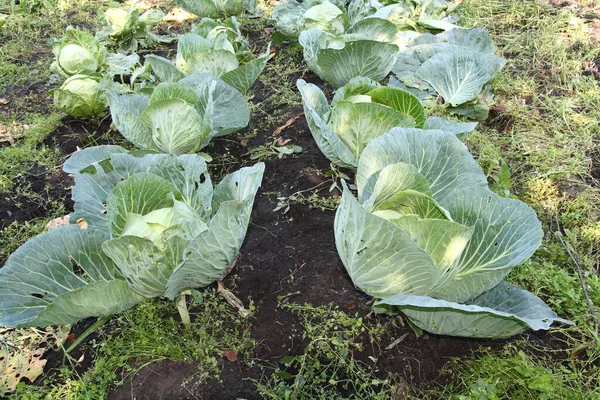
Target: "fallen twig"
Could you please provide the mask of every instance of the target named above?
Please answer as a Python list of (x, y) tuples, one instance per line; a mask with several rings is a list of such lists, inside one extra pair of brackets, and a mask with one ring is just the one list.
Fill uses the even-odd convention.
[(386, 347), (385, 346), (385, 350), (390, 350), (393, 348), (405, 339), (409, 334), (409, 332), (407, 332), (394, 341)]

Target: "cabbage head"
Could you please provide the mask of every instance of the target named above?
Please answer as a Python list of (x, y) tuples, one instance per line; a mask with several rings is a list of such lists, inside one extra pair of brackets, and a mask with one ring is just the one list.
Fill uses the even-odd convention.
[(240, 15), (247, 11), (252, 14), (255, 12), (256, 4), (256, 0), (175, 0), (174, 3), (185, 10), (200, 17), (217, 18), (227, 18), (227, 17)]
[(97, 78), (86, 75), (74, 75), (64, 81), (60, 88), (54, 90), (54, 105), (61, 111), (78, 118), (92, 118), (104, 114), (107, 104), (106, 98)]
[(442, 127), (452, 130), (456, 135), (474, 130), (476, 123), (454, 123), (438, 117), (431, 117), (426, 120), (423, 107), (418, 99), (410, 93), (398, 88), (381, 86), (376, 82), (359, 76), (337, 91), (330, 105), (322, 91), (315, 85), (298, 80), (297, 84), (302, 96), (305, 116), (312, 134), (319, 148), (332, 163), (341, 166), (356, 168), (361, 154), (370, 141), (380, 136), (395, 127), (413, 127), (431, 129)]
[(262, 179), (265, 166), (261, 163), (232, 172), (213, 188), (204, 159), (196, 155), (177, 156), (162, 154), (131, 155), (118, 146), (99, 146), (77, 152), (65, 163), (65, 170), (75, 174), (73, 193), (75, 211), (71, 218), (74, 224), (49, 231), (33, 238), (14, 252), (0, 271), (0, 324), (7, 327), (38, 326), (69, 324), (90, 316), (110, 316), (147, 299), (161, 296), (176, 300), (185, 289), (203, 287), (223, 278), (241, 248), (249, 221), (255, 195)]
[(193, 74), (175, 83), (160, 83), (149, 98), (142, 95), (109, 93), (108, 98), (113, 124), (122, 135), (140, 149), (151, 150), (177, 155), (196, 152), (207, 145), (212, 138), (225, 135), (243, 128), (249, 123), (249, 110), (247, 102), (243, 95), (235, 89), (219, 79), (207, 74)]
[(72, 27), (68, 27), (62, 39), (53, 46), (53, 52), (55, 56), (55, 60), (50, 67), (51, 71), (67, 77), (78, 74), (90, 74), (96, 72), (104, 62), (107, 53), (105, 47), (98, 41), (94, 37), (91, 33), (85, 30), (80, 30)]
[(199, 27), (194, 30), (199, 34), (191, 33), (180, 36), (177, 49), (177, 54), (174, 62), (159, 56), (149, 54), (146, 58), (146, 62), (161, 82), (175, 82), (191, 74), (198, 73), (209, 74), (219, 78), (242, 93), (246, 92), (262, 72), (271, 56), (269, 47), (264, 54), (256, 58), (252, 58), (247, 42), (243, 38), (239, 29), (239, 24), (234, 16), (220, 24), (216, 24), (214, 20), (204, 19)]
[(336, 248), (355, 286), (380, 300), (374, 305), (376, 310), (395, 313), (402, 312), (414, 326), (433, 333), (446, 335), (495, 338), (508, 337), (528, 329), (548, 329), (554, 321), (569, 322), (559, 318), (541, 299), (502, 280), (513, 268), (526, 261), (540, 245), (543, 235), (541, 225), (532, 209), (518, 200), (500, 197), (488, 189), (485, 175), (460, 140), (452, 133), (436, 130), (396, 128), (370, 142), (360, 158), (356, 179), (359, 197), (358, 201), (346, 187), (335, 220)]
[(401, 52), (392, 71), (391, 85), (411, 90), (420, 98), (429, 100), (436, 103), (439, 96), (443, 99), (450, 112), (479, 120), (488, 119), (489, 105), (494, 103), (490, 85), (492, 81), (499, 73), (505, 63), (504, 59), (494, 54), (495, 46), (485, 30), (477, 29), (453, 29), (437, 35), (425, 34), (413, 40), (405, 51)]

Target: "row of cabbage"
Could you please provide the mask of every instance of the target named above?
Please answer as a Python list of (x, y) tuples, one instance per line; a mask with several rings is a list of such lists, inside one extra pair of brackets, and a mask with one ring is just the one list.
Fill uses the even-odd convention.
[(185, 325), (190, 323), (185, 300), (194, 288), (200, 288), (222, 279), (229, 271), (243, 243), (255, 197), (263, 176), (264, 164), (260, 163), (228, 174), (214, 187), (208, 172), (206, 155), (191, 154), (206, 146), (212, 138), (239, 130), (249, 123), (249, 109), (244, 93), (266, 66), (270, 51), (254, 59), (234, 17), (220, 22), (206, 17), (187, 34), (179, 36), (176, 59), (171, 60), (155, 55), (146, 55), (143, 66), (134, 50), (140, 45), (173, 39), (152, 34), (147, 30), (149, 22), (163, 17), (152, 10), (140, 15), (136, 10), (109, 9), (104, 13), (108, 27), (95, 36), (87, 31), (70, 28), (53, 49), (57, 59), (51, 69), (67, 79), (54, 94), (57, 107), (76, 117), (93, 118), (104, 114), (108, 104), (114, 127), (137, 148), (132, 151), (112, 145), (90, 147), (75, 153), (65, 162), (64, 171), (76, 177), (72, 192), (74, 207), (69, 224), (34, 237), (12, 254), (0, 272), (0, 323), (5, 327), (39, 326), (68, 324), (90, 316), (108, 316), (126, 309), (148, 298), (162, 296), (175, 300)]
[[(488, 188), (486, 176), (459, 138), (476, 128), (477, 122), (454, 122), (436, 116), (425, 117), (431, 107), (442, 102), (447, 112), (481, 120), (487, 118), (491, 96), (490, 83), (504, 65), (504, 60), (494, 54), (495, 46), (485, 30), (459, 28), (450, 14), (455, 4), (441, 0), (411, 0), (384, 5), (375, 1), (290, 0), (274, 9), (273, 18), (282, 38), (298, 42), (303, 48), (305, 61), (317, 75), (337, 89), (330, 104), (322, 90), (316, 85), (299, 80), (297, 84), (302, 96), (306, 120), (319, 148), (334, 165), (355, 169), (358, 200), (345, 183), (334, 225), (336, 245), (340, 257), (354, 284), (364, 292), (376, 298), (374, 310), (393, 314), (402, 313), (415, 329), (446, 335), (495, 338), (508, 337), (528, 329), (548, 329), (554, 321), (572, 323), (559, 317), (538, 297), (505, 281), (507, 274), (516, 266), (528, 260), (541, 244), (543, 233), (535, 212), (523, 202), (497, 195)], [(378, 84), (392, 72), (388, 87)]]

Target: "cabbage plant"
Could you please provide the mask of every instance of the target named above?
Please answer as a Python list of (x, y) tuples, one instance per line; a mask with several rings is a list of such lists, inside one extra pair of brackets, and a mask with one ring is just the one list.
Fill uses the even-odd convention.
[(80, 118), (92, 118), (104, 114), (107, 106), (107, 100), (101, 87), (99, 78), (91, 76), (78, 74), (72, 76), (64, 81), (60, 88), (53, 90), (54, 104), (58, 109), (67, 114)]
[(150, 150), (179, 155), (179, 154), (196, 152), (207, 145), (212, 138), (229, 134), (245, 127), (249, 121), (249, 110), (247, 102), (243, 95), (235, 89), (219, 79), (207, 74), (193, 74), (175, 83), (162, 83), (157, 86), (150, 97), (136, 94), (124, 94), (108, 93), (108, 98), (113, 124), (122, 135), (140, 149)]
[(486, 119), (489, 111), (489, 105), (494, 101), (490, 92), (490, 83), (499, 73), (505, 63), (504, 59), (495, 55), (495, 45), (485, 30), (479, 29), (453, 29), (437, 35), (425, 34), (415, 39), (407, 49), (399, 54), (397, 62), (392, 70), (394, 79), (390, 79), (390, 84), (420, 92), (417, 97), (428, 98), (435, 102), (438, 96), (442, 98), (451, 112), (480, 120)]
[(274, 9), (271, 17), (274, 26), (281, 35), (288, 39), (297, 39), (302, 31), (310, 29), (319, 29), (337, 35), (343, 34), (349, 26), (350, 20), (343, 1), (313, 0), (309, 0), (300, 2), (295, 0), (290, 0), (279, 4)]
[(397, 30), (393, 23), (379, 18), (369, 18), (360, 21), (353, 25), (340, 35), (336, 35), (317, 28), (302, 31), (299, 38), (299, 42), (302, 47), (305, 61), (311, 70), (316, 73), (319, 77), (336, 88), (340, 87), (346, 84), (352, 79), (360, 76), (379, 81), (386, 77), (396, 62), (399, 47), (394, 43), (397, 38)]
[(323, 154), (334, 164), (356, 169), (361, 154), (370, 141), (380, 136), (395, 127), (412, 127), (428, 129), (443, 128), (451, 130), (456, 134), (461, 134), (474, 130), (476, 123), (454, 123), (438, 117), (425, 118), (424, 109), (419, 100), (409, 92), (398, 88), (381, 86), (376, 82), (366, 78), (359, 77), (352, 80), (337, 91), (329, 105), (323, 92), (315, 85), (298, 79), (297, 85), (302, 95), (305, 117), (313, 137)]
[(200, 17), (217, 18), (225, 18), (232, 16), (240, 15), (247, 11), (252, 14), (255, 12), (256, 4), (256, 0), (175, 0), (174, 3), (185, 10)]
[(173, 41), (174, 37), (158, 35), (149, 30), (149, 26), (160, 23), (164, 17), (164, 13), (156, 9), (150, 9), (141, 14), (137, 9), (133, 8), (126, 9), (122, 8), (110, 8), (101, 13), (101, 18), (104, 28), (97, 33), (97, 38), (103, 42), (113, 42), (119, 50), (125, 53), (131, 53), (137, 51), (138, 47), (147, 47), (159, 43), (169, 43)]
[(161, 82), (175, 82), (190, 74), (199, 73), (206, 73), (220, 78), (243, 94), (253, 84), (264, 69), (267, 62), (271, 57), (269, 47), (265, 53), (254, 59), (248, 48), (247, 42), (242, 37), (237, 20), (233, 17), (222, 24), (215, 25), (213, 20), (204, 19), (201, 25), (194, 30), (201, 34), (191, 33), (182, 35), (179, 39), (175, 61), (173, 62), (163, 57), (152, 55), (146, 56), (146, 62)]
[(449, 30), (457, 27), (454, 23), (459, 19), (455, 16), (451, 15), (457, 6), (457, 3), (444, 0), (411, 0), (399, 2), (383, 2), (383, 4), (375, 0), (352, 0), (348, 5), (349, 13), (354, 20), (371, 17), (386, 19), (395, 24), (399, 31), (412, 31), (421, 33), (432, 30)]
[(47, 232), (33, 238), (14, 252), (0, 271), (0, 324), (7, 327), (39, 326), (69, 324), (90, 316), (110, 316), (149, 298), (162, 297), (177, 300), (184, 323), (189, 323), (184, 295), (188, 289), (204, 287), (224, 277), (240, 249), (245, 236), (255, 195), (262, 179), (264, 167), (262, 163), (232, 172), (213, 188), (204, 159), (196, 155), (175, 156), (164, 154), (134, 155), (117, 146), (99, 146), (77, 152), (65, 163), (65, 170), (75, 174), (73, 197), (76, 206), (71, 220), (78, 223)]
[(438, 334), (459, 336), (497, 338), (512, 336), (527, 329), (548, 329), (554, 321), (571, 323), (560, 318), (539, 298), (502, 280), (514, 267), (526, 261), (540, 245), (543, 235), (541, 225), (532, 209), (518, 200), (500, 197), (488, 189), (485, 175), (465, 147), (454, 134), (438, 130), (396, 128), (370, 142), (360, 159), (356, 177), (359, 200), (345, 187), (334, 225), (337, 251), (355, 286), (378, 299), (375, 305), (376, 310), (395, 313), (402, 312), (413, 325), (420, 329)]

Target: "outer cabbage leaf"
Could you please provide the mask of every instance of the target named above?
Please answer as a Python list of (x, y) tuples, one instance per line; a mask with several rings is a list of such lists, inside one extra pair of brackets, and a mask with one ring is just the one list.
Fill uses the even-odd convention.
[(90, 316), (107, 316), (131, 307), (145, 298), (129, 288), (116, 266), (102, 251), (101, 244), (109, 238), (106, 233), (94, 230), (83, 230), (76, 225), (56, 229), (42, 234), (27, 242), (10, 256), (5, 266), (0, 269), (0, 295), (2, 299), (0, 323), (6, 327), (35, 326), (69, 324)]
[(408, 86), (423, 93), (417, 97), (426, 99), (426, 92), (431, 96), (441, 96), (450, 106), (451, 112), (478, 119), (486, 119), (492, 99), (488, 92), (491, 81), (497, 76), (506, 61), (493, 54), (495, 47), (487, 32), (481, 29), (453, 29), (437, 35), (425, 34), (414, 39), (406, 50), (401, 52), (392, 71), (395, 76), (390, 82), (395, 86)]
[(211, 219), (208, 230), (198, 235), (186, 248), (183, 262), (174, 270), (167, 284), (166, 295), (170, 298), (175, 298), (180, 291), (190, 287), (203, 287), (225, 276), (241, 247), (246, 233), (255, 196), (261, 182), (264, 171), (264, 164), (260, 163), (252, 167), (243, 168), (227, 176), (214, 188), (212, 208), (218, 211)]
[(303, 80), (298, 80), (297, 84), (302, 96), (305, 116), (312, 135), (323, 154), (333, 163), (340, 166), (356, 168), (358, 161), (354, 155), (341, 139), (327, 124), (326, 119), (330, 109), (324, 94), (316, 85), (307, 83)]
[(375, 297), (380, 298), (388, 297), (398, 293), (427, 293), (432, 289), (441, 275), (433, 260), (421, 249), (415, 244), (408, 234), (399, 229), (393, 224), (368, 212), (354, 197), (346, 187), (343, 193), (341, 202), (335, 216), (334, 229), (337, 250), (340, 257), (353, 282), (358, 288)]
[(474, 233), (463, 255), (454, 281), (440, 289), (433, 296), (452, 301), (463, 302), (478, 295), (495, 286), (516, 266), (527, 260), (541, 244), (543, 233), (540, 223), (533, 209), (518, 200), (501, 197), (486, 188), (466, 188), (446, 197), (439, 202), (450, 212), (456, 222), (474, 227)]
[(145, 63), (151, 67), (152, 71), (158, 78), (162, 82), (176, 82), (184, 78), (185, 74), (181, 71), (169, 60), (163, 57), (152, 54), (145, 56)]
[(440, 117), (432, 116), (427, 118), (423, 126), (423, 129), (440, 130), (453, 133), (460, 139), (461, 139), (467, 134), (473, 131), (477, 127), (478, 123), (476, 122), (458, 122), (450, 121)]
[(207, 144), (207, 141), (214, 137), (223, 136), (241, 129), (247, 126), (249, 121), (250, 115), (248, 104), (244, 96), (237, 90), (230, 86), (221, 79), (205, 74), (193, 74), (179, 81), (178, 83), (187, 87), (193, 88), (199, 96), (200, 100), (198, 107), (203, 108), (208, 108), (206, 92), (214, 84), (214, 91), (212, 97), (213, 106), (211, 131), (205, 143), (202, 147)]
[(114, 93), (108, 93), (107, 96), (113, 123), (117, 129), (123, 136), (137, 147), (143, 149), (160, 151), (160, 148), (153, 142), (151, 134), (151, 129), (141, 118), (143, 111), (149, 106), (149, 98), (145, 96), (133, 94), (127, 95), (118, 95)]
[(490, 82), (499, 69), (504, 64), (504, 60), (492, 54), (482, 54), (463, 47), (457, 52), (436, 54), (420, 66), (416, 71), (416, 76), (425, 81), (450, 104), (455, 107), (476, 98), (481, 92), (484, 86)]
[(175, 4), (187, 11), (201, 17), (218, 18), (224, 18), (235, 15), (241, 15), (245, 10), (253, 14), (256, 4), (256, 0), (175, 0)]
[(542, 300), (532, 294), (506, 282), (501, 282), (495, 287), (481, 295), (463, 304), (456, 303), (424, 296), (408, 295), (395, 295), (377, 302), (375, 306), (375, 310), (384, 311), (401, 312), (408, 317), (410, 321), (420, 329), (436, 334), (468, 337), (487, 338), (506, 338), (530, 329), (536, 330), (549, 329), (552, 323), (559, 322), (572, 325), (572, 322), (558, 317)]

